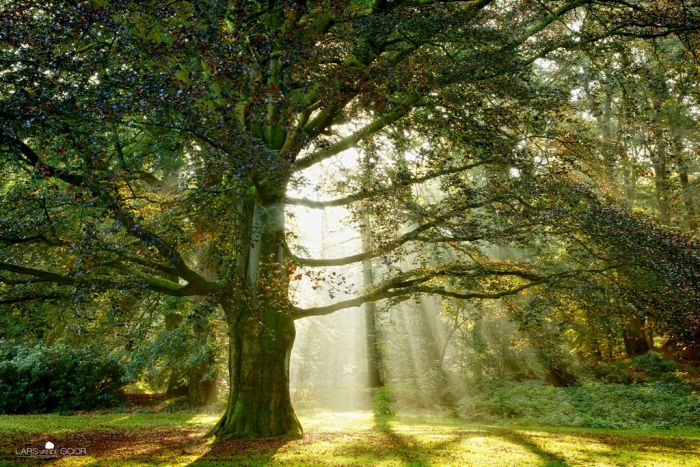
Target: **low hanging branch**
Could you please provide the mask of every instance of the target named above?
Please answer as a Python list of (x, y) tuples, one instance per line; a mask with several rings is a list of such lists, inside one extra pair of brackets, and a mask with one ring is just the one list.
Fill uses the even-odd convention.
[[(499, 299), (510, 295), (514, 295), (530, 288), (542, 285), (547, 285), (567, 277), (575, 277), (581, 274), (599, 274), (620, 266), (614, 265), (599, 269), (570, 270), (546, 275), (540, 275), (524, 270), (506, 270), (490, 269), (479, 266), (450, 265), (432, 269), (422, 275), (417, 275), (419, 271), (411, 271), (377, 285), (377, 287), (363, 295), (324, 306), (309, 308), (292, 307), (292, 315), (294, 319), (330, 314), (339, 310), (361, 306), (362, 304), (386, 299), (420, 294), (425, 295), (437, 295), (446, 297), (466, 300), (473, 299)], [(528, 281), (518, 286), (493, 292), (479, 291), (462, 292), (424, 284), (434, 279), (454, 277), (475, 279), (490, 276), (512, 276)]]
[[(38, 279), (42, 282), (52, 283), (61, 286), (79, 286), (84, 285), (97, 286), (101, 289), (125, 290), (144, 289), (177, 297), (199, 295), (199, 289), (192, 284), (181, 285), (160, 277), (155, 277), (132, 270), (128, 270), (139, 277), (139, 281), (128, 280), (122, 281), (117, 281), (100, 278), (82, 279), (74, 276), (64, 275), (44, 270), (22, 266), (4, 262), (0, 262), (0, 270), (9, 272), (21, 276)], [(0, 276), (0, 283), (17, 283), (13, 281)], [(30, 279), (24, 283), (33, 283), (37, 282)]]
[[(195, 290), (204, 293), (215, 290), (216, 286), (187, 266), (184, 260), (177, 250), (154, 233), (144, 228), (127, 210), (123, 208), (119, 199), (111, 195), (105, 186), (101, 186), (80, 175), (48, 165), (43, 160), (32, 148), (22, 141), (9, 135), (3, 131), (0, 135), (0, 143), (20, 152), (25, 163), (31, 166), (45, 177), (56, 178), (75, 186), (89, 187), (103, 205), (109, 209), (130, 235), (150, 246), (154, 246), (161, 256), (167, 260), (174, 270), (178, 276), (188, 282), (188, 286), (172, 288), (151, 282), (144, 285), (148, 288), (169, 294), (186, 295), (193, 295)], [(43, 271), (37, 271), (43, 274), (53, 274)], [(155, 266), (157, 270), (162, 268)], [(26, 268), (28, 272), (32, 268)]]
[(326, 306), (302, 309), (294, 307), (292, 314), (295, 319), (300, 319), (305, 317), (326, 315), (342, 309), (357, 307), (365, 303), (391, 298), (415, 294), (438, 295), (454, 298), (465, 299), (497, 299), (509, 295), (513, 295), (521, 292), (526, 289), (536, 286), (545, 284), (548, 280), (543, 279), (532, 281), (515, 288), (492, 293), (480, 292), (471, 292), (463, 293), (447, 290), (441, 287), (419, 286), (411, 286), (394, 288), (383, 290), (377, 290), (355, 298), (342, 301)]

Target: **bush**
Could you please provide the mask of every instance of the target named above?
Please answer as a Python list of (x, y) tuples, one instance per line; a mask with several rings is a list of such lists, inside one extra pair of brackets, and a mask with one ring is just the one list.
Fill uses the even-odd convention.
[(650, 378), (659, 378), (675, 370), (676, 366), (675, 361), (664, 358), (664, 356), (658, 352), (650, 351), (645, 354), (632, 359), (632, 366), (634, 369), (643, 373)]
[(611, 428), (665, 428), (677, 426), (697, 426), (700, 422), (700, 398), (685, 384), (670, 380), (634, 384), (606, 384), (595, 382), (574, 387), (560, 388), (545, 385), (539, 382), (501, 383), (479, 388), (460, 400), (458, 413), (462, 419), (481, 422), (513, 422), (521, 424), (535, 424)]
[(31, 347), (4, 345), (0, 348), (0, 413), (36, 413), (54, 411), (66, 411), (109, 406), (118, 403), (121, 394), (123, 370), (117, 359), (97, 347), (87, 346), (79, 348), (58, 344), (51, 346), (39, 345)]
[(510, 422), (514, 421), (525, 424), (539, 424), (564, 426), (571, 425), (572, 419), (576, 417), (576, 409), (568, 400), (565, 389), (547, 385), (538, 381), (525, 381), (523, 382), (503, 382), (483, 384), (473, 389), (472, 393), (458, 402), (458, 415), (465, 420), (492, 423), (506, 421)]
[(618, 361), (620, 362), (607, 363), (601, 362), (591, 365), (590, 369), (593, 377), (606, 383), (616, 383), (623, 384), (630, 383), (632, 380), (629, 373), (629, 364), (625, 361)]

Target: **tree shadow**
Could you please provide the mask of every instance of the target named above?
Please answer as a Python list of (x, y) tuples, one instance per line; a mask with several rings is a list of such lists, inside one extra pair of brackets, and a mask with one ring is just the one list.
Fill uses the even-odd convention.
[(556, 454), (549, 452), (541, 447), (529, 437), (519, 432), (506, 429), (490, 429), (487, 433), (491, 435), (502, 439), (525, 448), (540, 458), (543, 462), (542, 467), (555, 467), (568, 466), (566, 459)]
[(188, 464), (190, 466), (219, 464), (222, 465), (269, 465), (273, 463), (273, 458), (279, 449), (295, 439), (283, 438), (276, 438), (255, 440), (235, 439), (222, 439), (216, 438), (210, 446), (208, 450), (196, 460)]
[[(540, 459), (542, 466), (551, 467), (564, 467), (569, 465), (566, 459), (554, 453), (545, 450), (528, 436), (522, 433), (504, 428), (469, 429), (459, 428), (448, 435), (443, 434), (441, 440), (433, 442), (427, 442), (419, 439), (409, 434), (402, 433), (391, 426), (393, 418), (389, 416), (379, 416), (375, 415), (375, 425), (373, 430), (360, 440), (338, 450), (344, 455), (360, 458), (375, 462), (391, 459), (398, 459), (406, 466), (424, 466), (431, 465), (431, 460), (439, 459), (441, 463), (450, 461), (449, 457), (455, 452), (458, 456), (459, 449), (449, 449), (470, 438), (499, 438), (513, 445), (521, 447), (535, 455)], [(372, 436), (372, 432), (378, 433), (381, 438), (374, 443), (368, 441), (367, 437)], [(455, 463), (459, 463), (460, 459), (452, 459)]]
[(613, 459), (619, 456), (622, 451), (642, 453), (666, 453), (683, 456), (700, 463), (700, 438), (649, 434), (630, 436), (623, 431), (617, 432), (589, 432), (581, 433), (573, 431), (567, 434), (588, 442), (594, 442), (606, 446), (609, 450), (600, 454), (609, 459)]
[[(375, 427), (359, 440), (349, 445), (339, 449), (339, 453), (359, 459), (365, 459), (375, 461), (390, 458), (399, 458), (405, 465), (412, 466), (430, 465), (429, 458), (440, 455), (452, 445), (460, 442), (465, 436), (461, 433), (456, 433), (436, 442), (429, 443), (421, 442), (410, 435), (401, 433), (395, 430), (391, 426), (392, 417), (375, 414)], [(376, 435), (379, 439), (371, 440)]]

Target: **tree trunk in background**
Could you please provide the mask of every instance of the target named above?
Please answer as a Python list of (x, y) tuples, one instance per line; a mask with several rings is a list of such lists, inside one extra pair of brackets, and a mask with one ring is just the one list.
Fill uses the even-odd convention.
[(289, 279), (284, 246), (284, 206), (279, 195), (275, 200), (264, 200), (245, 194), (237, 208), (237, 258), (235, 268), (235, 286), (231, 292), (221, 298), (229, 328), (229, 367), (230, 389), (227, 409), (213, 431), (222, 437), (250, 438), (299, 437), (303, 432), (292, 405), (289, 389), (289, 363), (295, 335), (295, 326), (291, 316), (288, 295)]
[(623, 332), (623, 337), (625, 348), (627, 355), (631, 357), (643, 354), (650, 350), (645, 328), (645, 319), (634, 316), (628, 319)]
[(591, 348), (593, 356), (596, 361), (601, 361), (603, 358), (598, 331), (595, 326), (594, 319), (589, 309), (586, 313), (586, 323), (588, 326), (588, 332), (591, 337)]
[(669, 144), (667, 135), (663, 128), (666, 124), (664, 113), (664, 104), (670, 96), (665, 76), (660, 72), (649, 77), (649, 87), (653, 93), (653, 105), (652, 126), (650, 134), (652, 138), (653, 149), (649, 149), (654, 171), (655, 192), (659, 213), (659, 222), (665, 226), (669, 226), (671, 222), (669, 169)]
[(654, 327), (649, 319), (648, 319), (644, 322), (646, 323), (645, 328), (645, 333), (647, 344), (650, 350), (654, 350)]
[(679, 177), (681, 189), (681, 196), (686, 209), (686, 224), (691, 231), (695, 231), (698, 227), (698, 223), (696, 217), (696, 212), (695, 203), (690, 188), (690, 184), (687, 163), (682, 159), (679, 166)]
[[(175, 369), (171, 369), (166, 388), (165, 395), (174, 397), (186, 395), (187, 391), (187, 386), (186, 382), (181, 380), (180, 375)], [(175, 330), (180, 324), (182, 320), (182, 316), (178, 313), (170, 313), (165, 315), (165, 330), (168, 332)]]
[(205, 323), (195, 323), (193, 332), (195, 337), (201, 348), (207, 349), (207, 353), (203, 361), (191, 367), (188, 374), (187, 395), (188, 402), (194, 406), (203, 406), (215, 402), (217, 394), (217, 373), (215, 369), (215, 356), (208, 342), (212, 337), (212, 330), (207, 316)]
[[(368, 373), (367, 384), (369, 388), (378, 388), (383, 386), (383, 381), (381, 369), (381, 350), (379, 346), (376, 318), (376, 306), (374, 302), (368, 302), (363, 305), (365, 317), (366, 333), (367, 369)], [(363, 251), (369, 251), (373, 248), (371, 238), (371, 234), (369, 226), (370, 215), (363, 207), (361, 223), (361, 238)], [(374, 285), (374, 273), (371, 258), (362, 262), (362, 270), (363, 286), (366, 290)]]
[(671, 222), (670, 201), (670, 184), (668, 176), (668, 168), (667, 164), (665, 143), (659, 141), (657, 150), (652, 163), (654, 170), (654, 176), (655, 192), (659, 213), (659, 221), (662, 225), (669, 226)]
[[(214, 402), (216, 398), (216, 374), (213, 370), (215, 365), (215, 356), (210, 353), (204, 361), (190, 367), (186, 372), (171, 369), (167, 384), (166, 395), (174, 397), (179, 396), (187, 396), (187, 402), (194, 406), (201, 406)], [(211, 331), (208, 325), (202, 326), (195, 325), (194, 334), (197, 341), (204, 348), (209, 348), (208, 343)], [(165, 316), (165, 331), (172, 331), (182, 324), (183, 316), (178, 313), (170, 313)]]
[(688, 164), (683, 151), (683, 144), (681, 136), (677, 130), (672, 128), (673, 144), (676, 162), (678, 167), (678, 172), (681, 191), (680, 196), (686, 211), (685, 222), (688, 229), (692, 231), (696, 230), (698, 226), (696, 216), (696, 212), (695, 201), (692, 195), (689, 177)]

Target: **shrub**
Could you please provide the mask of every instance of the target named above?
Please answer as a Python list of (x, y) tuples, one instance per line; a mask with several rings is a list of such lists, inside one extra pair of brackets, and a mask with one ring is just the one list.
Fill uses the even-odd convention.
[(616, 383), (623, 384), (632, 382), (628, 369), (628, 362), (624, 361), (618, 361), (620, 362), (607, 363), (601, 362), (591, 365), (590, 369), (593, 377), (606, 383)]
[(539, 381), (525, 381), (523, 382), (499, 382), (480, 385), (472, 390), (471, 394), (461, 399), (458, 403), (458, 415), (462, 418), (472, 421), (491, 423), (505, 421), (514, 421), (525, 424), (565, 425), (571, 425), (573, 419), (577, 415), (575, 409), (567, 399), (565, 389), (547, 385)]
[(58, 344), (53, 346), (39, 345), (33, 347), (2, 345), (0, 352), (0, 413), (34, 413), (92, 408), (113, 405), (119, 401), (121, 393), (123, 370), (116, 358), (104, 352), (101, 348), (90, 346), (79, 348)]
[(643, 355), (632, 358), (632, 366), (634, 369), (643, 373), (650, 378), (659, 378), (676, 369), (676, 361), (664, 358), (664, 356), (658, 352), (650, 351)]
[(460, 417), (470, 421), (489, 422), (513, 422), (521, 424), (534, 424), (612, 428), (666, 428), (676, 426), (697, 426), (700, 422), (700, 398), (685, 384), (671, 380), (665, 380), (636, 384), (606, 384), (593, 382), (574, 387), (557, 388), (538, 382), (504, 383), (493, 384), (473, 390), (471, 394), (461, 399), (458, 406)]

